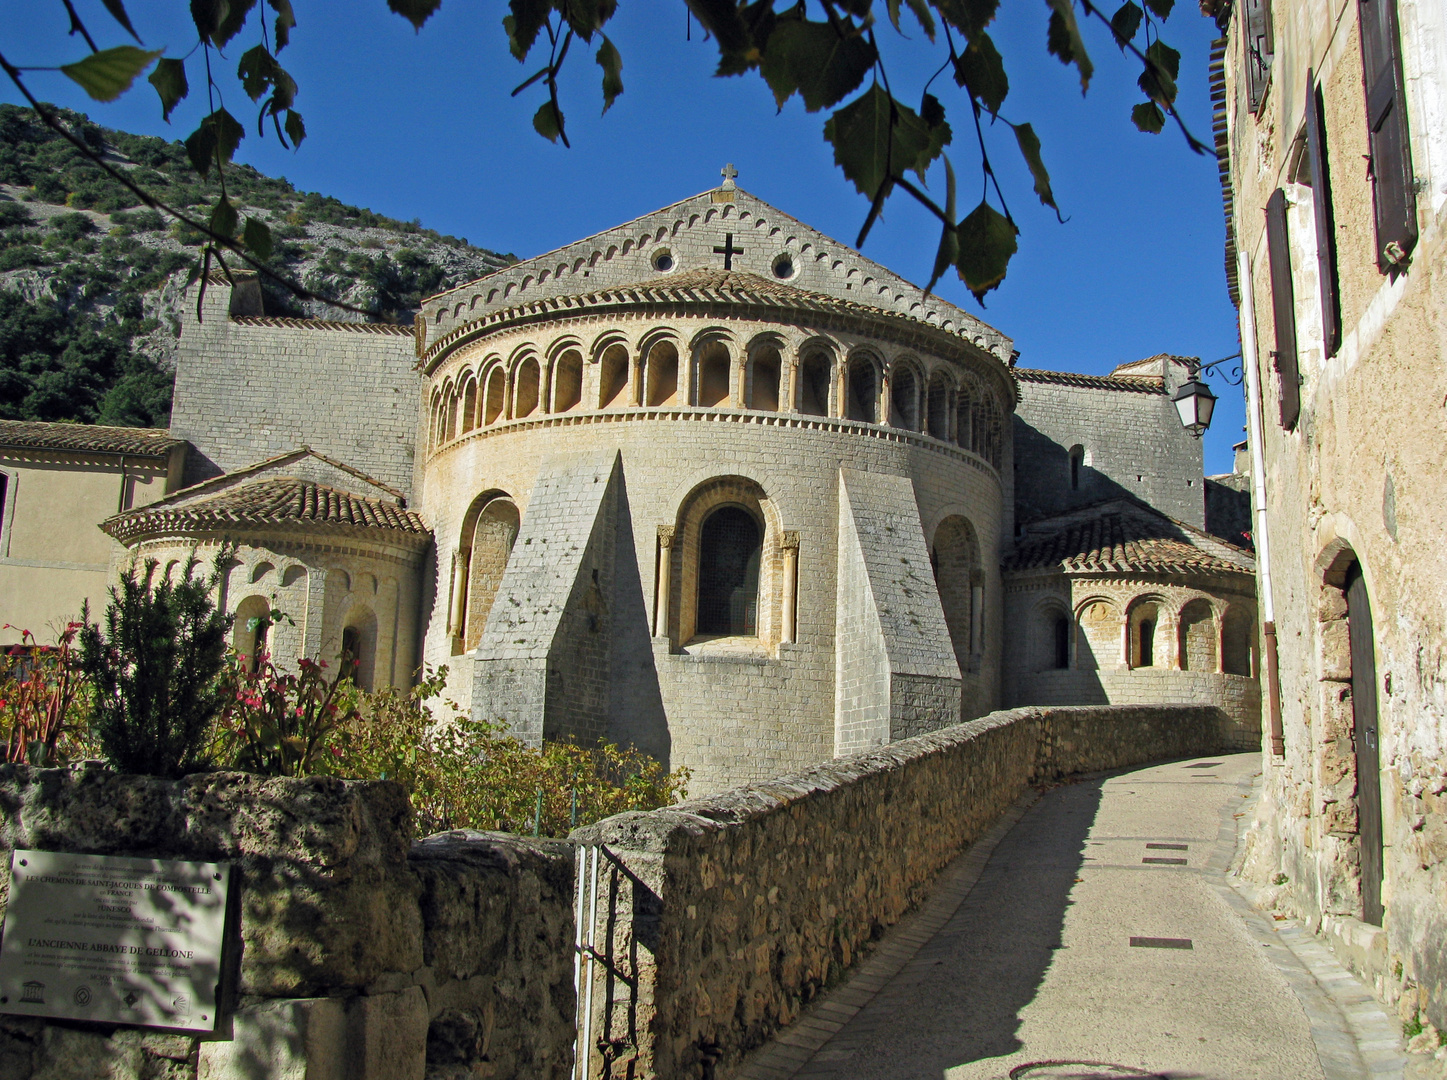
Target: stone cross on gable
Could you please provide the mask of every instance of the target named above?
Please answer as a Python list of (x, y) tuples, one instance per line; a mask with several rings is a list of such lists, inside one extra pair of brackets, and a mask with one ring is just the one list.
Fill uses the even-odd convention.
[(728, 163), (721, 171), (724, 180), (721, 186), (722, 190), (732, 190), (736, 187), (734, 181), (738, 174), (737, 170), (732, 163)]

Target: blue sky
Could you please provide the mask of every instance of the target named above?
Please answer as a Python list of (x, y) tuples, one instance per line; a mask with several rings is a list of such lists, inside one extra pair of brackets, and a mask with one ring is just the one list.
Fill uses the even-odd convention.
[[(796, 98), (779, 114), (761, 78), (712, 78), (716, 52), (695, 23), (687, 40), (683, 5), (672, 0), (623, 0), (609, 34), (623, 55), (625, 92), (601, 118), (600, 73), (589, 49), (574, 48), (562, 87), (572, 149), (549, 143), (532, 132), (531, 115), (543, 98), (538, 87), (510, 99), (511, 89), (541, 64), (521, 65), (510, 56), (500, 24), (505, 4), (449, 1), (418, 35), (379, 0), (346, 4), (293, 0), (299, 22), (282, 60), (301, 85), (297, 103), (310, 134), (297, 153), (256, 137), (253, 108), (232, 79), (222, 81), (228, 108), (250, 128), (237, 158), (299, 186), (527, 258), (716, 185), (724, 162), (736, 164), (740, 186), (840, 240), (852, 242), (869, 207), (836, 169), (822, 134), (823, 115), (806, 113)], [(1035, 124), (1066, 224), (1038, 203), (1009, 130), (986, 131), (991, 156), (1022, 235), (1005, 284), (980, 308), (951, 274), (937, 291), (1013, 336), (1024, 366), (1105, 374), (1117, 364), (1164, 351), (1214, 360), (1240, 348), (1223, 272), (1224, 226), (1215, 160), (1191, 153), (1178, 133), (1140, 135), (1129, 121), (1138, 70), (1114, 48), (1102, 26), (1085, 28), (1097, 72), (1088, 95), (1081, 98), (1078, 75), (1044, 52), (1047, 5), (1041, 0), (1006, 0), (993, 31), (1012, 81), (1004, 115)], [(197, 93), (164, 124), (153, 89), (141, 83), (114, 105), (91, 102), (62, 75), (37, 72), (29, 77), (38, 97), (87, 112), (100, 124), (173, 138), (186, 136), (205, 109)], [(922, 285), (929, 275), (938, 228), (923, 210), (897, 195), (865, 245), (865, 254)], [(42, 66), (79, 58), (84, 44), (67, 37), (63, 7), (0, 0), (9, 61)], [(1182, 51), (1180, 110), (1196, 136), (1209, 143), (1211, 132), (1206, 67), (1214, 25), (1185, 0), (1166, 24), (1166, 40)], [(941, 56), (906, 19), (907, 42), (883, 26), (881, 39), (896, 95), (914, 103)], [(130, 0), (129, 10), (145, 42), (175, 54), (195, 40), (185, 3)], [(981, 174), (965, 102), (945, 75), (935, 82), (957, 132), (949, 153), (960, 178), (961, 207), (977, 199)], [(1206, 472), (1230, 471), (1232, 444), (1243, 437), (1241, 391), (1217, 378), (1212, 383), (1222, 399), (1206, 443)], [(102, 46), (122, 43), (98, 0), (75, 0)], [(219, 62), (229, 72), (257, 35), (255, 18)], [(193, 89), (201, 80), (199, 54), (187, 64)], [(929, 182), (940, 193), (944, 175), (938, 166)], [(7, 83), (2, 100), (21, 100)]]

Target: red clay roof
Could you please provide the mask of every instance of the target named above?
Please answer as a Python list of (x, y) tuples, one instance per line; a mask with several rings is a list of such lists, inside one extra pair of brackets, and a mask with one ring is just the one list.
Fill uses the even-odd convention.
[(185, 441), (172, 438), (168, 430), (29, 421), (0, 420), (0, 447), (8, 447), (59, 450), (150, 457), (163, 457)]
[(145, 535), (223, 531), (236, 526), (266, 527), (291, 526), (357, 529), (377, 529), (423, 537), (430, 533), (420, 516), (391, 501), (360, 496), (311, 481), (288, 477), (269, 477), (227, 488), (214, 495), (193, 501), (146, 507), (107, 519), (102, 526), (114, 538), (124, 541)]
[(1021, 382), (1041, 383), (1096, 388), (1138, 393), (1165, 395), (1162, 378), (1147, 376), (1102, 376), (1021, 368), (1011, 368), (1011, 373)]
[(1014, 551), (1004, 562), (1006, 572), (1058, 567), (1068, 573), (1213, 573), (1254, 574), (1254, 560), (1250, 553), (1138, 504), (1117, 500), (1036, 523), (1016, 543)]

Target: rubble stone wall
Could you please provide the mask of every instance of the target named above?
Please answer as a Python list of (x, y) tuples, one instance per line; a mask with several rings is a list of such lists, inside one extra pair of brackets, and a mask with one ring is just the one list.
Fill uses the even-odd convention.
[[(1233, 743), (1232, 723), (1219, 708), (1189, 706), (1016, 708), (820, 765), (799, 774), (646, 813), (624, 813), (572, 834), (577, 843), (603, 846), (607, 854), (598, 898), (600, 945), (608, 959), (594, 991), (596, 1046), (616, 1077), (712, 1077), (796, 1019), (805, 1003), (855, 961), (861, 949), (922, 900), (939, 870), (980, 835), (1031, 784), (1074, 774), (1219, 751)], [(604, 1065), (595, 1058), (588, 1075), (599, 1075)]]
[[(92, 762), (63, 770), (0, 765), (0, 856), (20, 847), (87, 854), (230, 862), (240, 915), (222, 980), (228, 1023), (206, 1038), (16, 1017), (0, 1017), (0, 1075), (10, 1080), (93, 1077), (178, 1080), (266, 1080), (304, 1076), (310, 1080), (443, 1080), (450, 1077), (567, 1077), (572, 1061), (574, 998), (571, 964), (573, 860), (570, 844), (472, 832), (450, 832), (412, 843), (410, 805), (396, 783), (260, 777), (234, 773), (198, 774), (176, 781), (116, 774)], [(0, 916), (10, 879), (0, 873)]]

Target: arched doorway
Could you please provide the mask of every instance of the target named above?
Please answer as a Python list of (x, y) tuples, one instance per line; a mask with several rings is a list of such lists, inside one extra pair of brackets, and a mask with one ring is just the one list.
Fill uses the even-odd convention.
[(1361, 874), (1362, 921), (1381, 926), (1383, 917), (1382, 897), (1383, 865), (1377, 687), (1372, 610), (1360, 564), (1354, 560), (1347, 569), (1345, 583), (1351, 666), (1353, 737), (1356, 765), (1359, 843)]
[(711, 513), (702, 524), (699, 541), (697, 633), (701, 635), (756, 636), (760, 564), (762, 552), (763, 529), (751, 514), (740, 506), (725, 505)]

